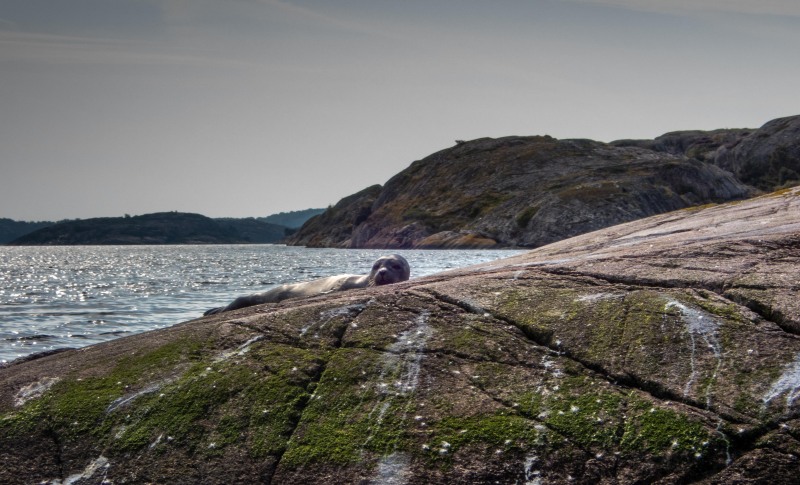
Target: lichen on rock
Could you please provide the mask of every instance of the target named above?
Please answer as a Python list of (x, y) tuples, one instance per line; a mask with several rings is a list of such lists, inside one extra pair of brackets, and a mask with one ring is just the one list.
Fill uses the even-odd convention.
[(17, 363), (0, 370), (0, 483), (62, 482), (74, 479), (84, 483), (495, 483), (672, 483), (795, 482), (800, 451), (798, 417), (800, 334), (792, 325), (800, 320), (797, 308), (800, 189), (766, 197), (659, 216), (556, 243), (517, 257), (389, 286), (244, 309), (106, 343)]

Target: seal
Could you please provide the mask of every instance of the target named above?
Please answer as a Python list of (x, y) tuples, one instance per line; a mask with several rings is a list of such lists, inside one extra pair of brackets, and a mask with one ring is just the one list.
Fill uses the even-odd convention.
[(281, 285), (266, 292), (239, 297), (226, 306), (214, 308), (207, 311), (203, 315), (211, 315), (265, 303), (275, 303), (289, 299), (308, 297), (338, 291), (391, 284), (408, 280), (410, 276), (410, 267), (405, 258), (397, 254), (387, 255), (376, 260), (369, 274), (365, 275), (339, 275), (303, 282)]

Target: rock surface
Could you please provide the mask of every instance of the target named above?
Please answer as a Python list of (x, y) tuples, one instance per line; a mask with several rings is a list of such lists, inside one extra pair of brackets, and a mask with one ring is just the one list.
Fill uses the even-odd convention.
[(509, 246), (536, 247), (579, 234), (648, 216), (694, 205), (744, 198), (753, 190), (714, 165), (684, 156), (629, 146), (614, 146), (589, 140), (558, 140), (546, 137), (487, 138), (464, 142), (418, 161), (388, 181), (383, 187), (375, 186), (345, 199), (323, 214), (312, 219), (288, 240), (290, 244), (314, 247), (388, 248), (476, 248)]
[(562, 241), (510, 259), (389, 286), (244, 309), (106, 343), (7, 366), (0, 371), (0, 483), (552, 483), (705, 483), (796, 483), (800, 464), (800, 189), (790, 189), (751, 200), (668, 213)]

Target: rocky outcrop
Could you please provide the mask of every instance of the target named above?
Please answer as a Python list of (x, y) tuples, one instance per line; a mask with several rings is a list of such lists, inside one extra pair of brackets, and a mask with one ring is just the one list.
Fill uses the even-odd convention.
[(732, 172), (741, 180), (762, 190), (770, 190), (800, 183), (800, 115), (770, 121), (734, 146), (729, 148), (724, 146), (717, 152), (714, 163), (723, 168)]
[(312, 247), (336, 247), (341, 246), (340, 242), (349, 238), (353, 229), (369, 217), (374, 203), (381, 191), (381, 185), (374, 185), (341, 200), (334, 206), (329, 208), (323, 213), (308, 220), (299, 231), (289, 238), (290, 244)]
[(800, 115), (771, 120), (759, 129), (726, 129), (710, 131), (684, 131), (668, 133), (653, 140), (622, 140), (611, 143), (615, 146), (634, 146), (672, 154), (682, 154), (695, 159), (712, 163), (732, 173), (741, 181), (765, 191), (770, 191), (800, 183)]
[(506, 137), (497, 139), (486, 138), (458, 144), (414, 163), (385, 184), (349, 197), (302, 227), (288, 243), (297, 245), (362, 248), (497, 247), (510, 246), (535, 247), (608, 226), (694, 205), (744, 198), (753, 191), (728, 173), (712, 165), (685, 156), (629, 146), (613, 146), (588, 140), (557, 140), (550, 137)]
[(394, 285), (248, 308), (102, 344), (0, 368), (0, 483), (19, 483), (496, 483), (615, 484), (638, 483), (796, 483), (800, 452), (800, 218), (800, 188), (741, 202), (672, 212), (562, 241), (513, 258)]
[(683, 155), (703, 161), (714, 163), (719, 150), (727, 150), (734, 147), (756, 130), (752, 129), (721, 129), (719, 130), (707, 131), (695, 130), (670, 132), (651, 140), (619, 140), (610, 143), (614, 146), (634, 146), (651, 150), (679, 155)]

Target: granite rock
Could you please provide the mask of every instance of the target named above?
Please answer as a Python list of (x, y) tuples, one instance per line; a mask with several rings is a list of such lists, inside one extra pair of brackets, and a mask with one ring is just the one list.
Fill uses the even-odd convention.
[(247, 308), (85, 348), (9, 365), (0, 370), (0, 482), (9, 483), (468, 483), (632, 484), (637, 483), (796, 483), (800, 452), (800, 217), (800, 189), (790, 189), (741, 202), (675, 211), (564, 240), (515, 257), (387, 286)]

